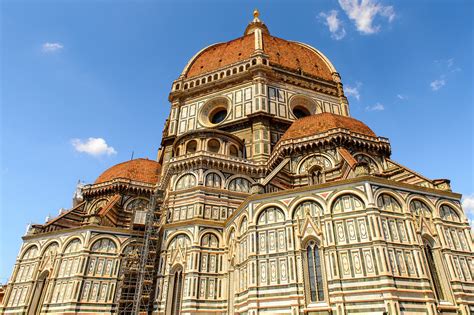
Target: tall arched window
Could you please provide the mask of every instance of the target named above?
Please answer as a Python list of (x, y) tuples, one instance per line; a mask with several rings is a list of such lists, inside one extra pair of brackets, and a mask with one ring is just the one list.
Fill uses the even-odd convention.
[(232, 191), (249, 193), (251, 185), (250, 181), (244, 178), (240, 178), (240, 177), (232, 180), (229, 184), (229, 185), (228, 189)]
[(215, 153), (219, 153), (220, 147), (220, 143), (219, 141), (215, 139), (211, 139), (210, 141), (209, 139), (207, 146), (208, 144), (208, 151)]
[(277, 223), (280, 222), (283, 222), (285, 218), (283, 212), (279, 209), (275, 207), (271, 207), (266, 209), (259, 215), (258, 221), (257, 219), (258, 225)]
[(431, 243), (427, 240), (425, 238), (424, 243), (424, 251), (427, 263), (433, 288), (438, 299), (439, 300), (444, 300), (444, 296), (439, 277), (439, 275), (438, 271), (436, 267), (436, 263), (434, 257), (433, 249)]
[(422, 216), (426, 218), (431, 218), (431, 211), (427, 205), (423, 202), (419, 200), (413, 200), (410, 204), (410, 210), (416, 217)]
[(98, 240), (92, 245), (92, 252), (105, 253), (115, 253), (117, 249), (115, 243), (111, 240), (107, 238), (103, 238)]
[(201, 246), (206, 247), (213, 248), (217, 248), (219, 245), (218, 239), (214, 234), (210, 233), (207, 233), (202, 237), (201, 242)]
[(319, 217), (323, 212), (321, 206), (317, 203), (313, 201), (304, 201), (297, 206), (293, 214), (293, 220), (298, 221), (300, 229), (304, 223), (304, 220), (303, 220), (306, 216), (306, 214), (313, 218)]
[(364, 205), (363, 201), (356, 196), (351, 194), (347, 194), (347, 195), (340, 196), (335, 202), (333, 208), (333, 212), (346, 212), (353, 211), (362, 210), (364, 209)]
[(237, 157), (239, 157), (239, 152), (238, 148), (234, 145), (230, 145), (229, 150), (229, 152), (230, 156)]
[(186, 174), (179, 179), (176, 185), (176, 190), (186, 189), (192, 187), (196, 185), (196, 178), (194, 175), (190, 174)]
[(186, 146), (186, 154), (191, 154), (196, 152), (197, 148), (197, 142), (196, 140), (192, 140), (188, 142)]
[(174, 315), (179, 315), (181, 310), (182, 291), (183, 277), (183, 271), (182, 267), (178, 267), (174, 272), (171, 280), (172, 286), (171, 305), (171, 314)]
[(325, 297), (324, 290), (323, 278), (321, 260), (321, 255), (320, 250), (315, 241), (311, 240), (306, 247), (306, 258), (305, 256), (306, 263), (305, 270), (309, 288), (309, 302), (315, 302), (324, 301)]
[(205, 185), (209, 187), (221, 188), (221, 177), (216, 173), (212, 173), (214, 172), (207, 174), (206, 177)]
[(401, 212), (401, 207), (397, 200), (391, 196), (387, 194), (383, 194), (378, 197), (377, 202), (378, 206), (381, 210), (393, 212)]
[(443, 220), (455, 222), (460, 222), (460, 218), (456, 211), (454, 209), (447, 205), (442, 205), (440, 209), (440, 215)]

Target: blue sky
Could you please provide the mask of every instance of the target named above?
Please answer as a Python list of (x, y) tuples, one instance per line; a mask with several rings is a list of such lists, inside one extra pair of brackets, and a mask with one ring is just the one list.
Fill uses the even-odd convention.
[(169, 106), (167, 99), (172, 80), (176, 79), (189, 59), (204, 46), (241, 36), (256, 6), (274, 36), (305, 42), (321, 50), (333, 63), (340, 73), (349, 99), (352, 116), (365, 122), (379, 135), (391, 138), (393, 159), (430, 178), (450, 178), (454, 191), (464, 194), (466, 208), (474, 219), (473, 132), (473, 33), (474, 1), (428, 1), (330, 0), (316, 1), (152, 1), (22, 1), (4, 0), (1, 4), (1, 76), (0, 113), (1, 119), (0, 282), (7, 282), (27, 224), (31, 222), (42, 223), (47, 215), (56, 216), (59, 208), (70, 208), (72, 195), (78, 180), (90, 183), (106, 168), (134, 156), (155, 158)]

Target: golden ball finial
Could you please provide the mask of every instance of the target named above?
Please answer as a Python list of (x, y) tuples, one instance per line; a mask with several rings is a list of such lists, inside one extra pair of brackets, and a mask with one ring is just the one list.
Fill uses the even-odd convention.
[(254, 18), (258, 18), (259, 17), (259, 13), (258, 9), (255, 9), (253, 12), (253, 14)]

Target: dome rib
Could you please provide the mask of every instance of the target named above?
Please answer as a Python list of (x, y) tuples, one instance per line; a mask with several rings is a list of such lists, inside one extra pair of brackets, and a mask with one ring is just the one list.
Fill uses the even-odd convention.
[(139, 158), (114, 165), (102, 173), (96, 180), (94, 184), (98, 184), (114, 180), (120, 178), (147, 183), (150, 184), (155, 184), (159, 181), (161, 168), (161, 164), (155, 161), (146, 159)]

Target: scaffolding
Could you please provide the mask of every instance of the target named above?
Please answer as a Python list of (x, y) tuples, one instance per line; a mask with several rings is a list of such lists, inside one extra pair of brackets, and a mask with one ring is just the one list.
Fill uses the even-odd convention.
[(153, 299), (155, 291), (154, 281), (156, 272), (156, 266), (159, 248), (159, 244), (158, 240), (159, 230), (160, 206), (162, 201), (162, 191), (156, 190), (152, 195), (145, 215), (143, 236), (139, 237), (135, 242), (131, 243), (129, 248), (122, 258), (119, 277), (116, 300), (117, 313), (130, 315), (143, 314), (151, 314), (153, 310)]

